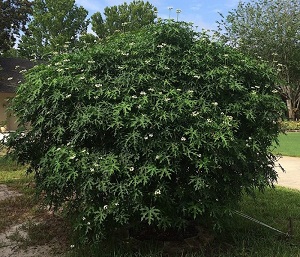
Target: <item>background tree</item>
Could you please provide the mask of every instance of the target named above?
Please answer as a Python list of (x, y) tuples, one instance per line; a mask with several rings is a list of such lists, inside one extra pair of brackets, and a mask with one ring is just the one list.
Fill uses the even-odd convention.
[(4, 52), (8, 50), (13, 47), (16, 41), (16, 37), (20, 35), (20, 31), (26, 32), (25, 24), (29, 21), (29, 16), (32, 12), (31, 3), (27, 0), (0, 0), (0, 53)]
[(134, 1), (129, 4), (125, 3), (117, 6), (106, 7), (104, 10), (105, 19), (103, 19), (101, 13), (97, 12), (91, 16), (92, 29), (100, 38), (104, 38), (105, 36), (113, 34), (116, 31), (131, 31), (136, 30), (146, 25), (153, 23), (157, 15), (156, 14), (157, 8), (148, 2), (140, 1)]
[(55, 52), (62, 52), (75, 46), (79, 36), (87, 30), (88, 21), (86, 19), (88, 12), (83, 7), (75, 5), (75, 0), (35, 0), (33, 3), (33, 19), (29, 25), (29, 35), (24, 35), (22, 38), (19, 46), (21, 55), (31, 58), (43, 59)]
[(268, 61), (277, 68), (282, 80), (278, 85), (279, 90), (286, 101), (288, 109), (288, 116), (291, 120), (296, 118), (296, 114), (299, 109), (300, 99), (300, 6), (300, 2), (297, 0), (260, 0), (247, 3), (240, 2), (237, 8), (228, 14), (219, 24), (220, 30), (224, 32), (223, 36), (227, 42), (235, 47), (258, 58), (262, 58)]

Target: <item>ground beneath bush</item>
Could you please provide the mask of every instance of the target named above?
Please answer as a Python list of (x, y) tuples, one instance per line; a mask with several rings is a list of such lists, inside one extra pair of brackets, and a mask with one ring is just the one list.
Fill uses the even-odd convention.
[[(33, 216), (27, 216), (25, 220), (21, 219), (15, 224), (13, 224), (0, 233), (0, 257), (61, 257), (66, 250), (66, 241), (64, 237), (65, 232), (61, 219), (58, 218), (49, 213), (45, 212), (43, 215)], [(22, 196), (21, 194), (9, 188), (5, 184), (0, 184), (0, 201), (10, 201), (7, 203), (12, 203), (17, 200), (17, 198)], [(12, 213), (7, 213), (7, 215), (12, 215)]]
[[(50, 213), (45, 212), (41, 215), (36, 215), (32, 216), (30, 214), (7, 226), (5, 230), (0, 230), (0, 257), (62, 257), (69, 247), (67, 239), (67, 230), (62, 219)], [(210, 234), (201, 233), (201, 238), (195, 231), (191, 231), (192, 233), (184, 239), (179, 241), (167, 240), (168, 235), (164, 234), (156, 234), (160, 240), (164, 241), (164, 252), (171, 254), (185, 249), (194, 249), (212, 242), (213, 240)], [(278, 185), (300, 190), (300, 158), (292, 157), (282, 157), (278, 163), (285, 169), (284, 173), (278, 166), (277, 169), (279, 177), (278, 181)], [(11, 189), (4, 184), (0, 184), (0, 202), (13, 205), (22, 195), (18, 192)], [(5, 215), (18, 215), (18, 213), (12, 213), (14, 205), (10, 208), (4, 210), (0, 208), (0, 212), (2, 211), (6, 212)], [(153, 231), (148, 231), (144, 237), (149, 237)], [(140, 238), (136, 238), (141, 240), (145, 239), (141, 233)]]

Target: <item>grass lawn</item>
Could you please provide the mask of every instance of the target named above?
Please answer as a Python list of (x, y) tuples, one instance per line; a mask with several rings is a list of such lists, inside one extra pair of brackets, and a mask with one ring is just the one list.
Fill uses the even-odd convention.
[(287, 156), (291, 156), (300, 157), (300, 133), (298, 132), (287, 132), (287, 134), (280, 134), (279, 137), (279, 144), (273, 152), (275, 153), (273, 154), (278, 154)]

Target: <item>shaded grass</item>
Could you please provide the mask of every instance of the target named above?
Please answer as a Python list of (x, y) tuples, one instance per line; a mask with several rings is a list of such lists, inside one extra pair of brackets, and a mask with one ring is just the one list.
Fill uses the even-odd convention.
[[(287, 189), (282, 187), (276, 187), (276, 189), (268, 189), (263, 193), (257, 192), (255, 198), (245, 195), (241, 205), (240, 211), (285, 233), (289, 232), (293, 233), (291, 237), (287, 237), (277, 232), (234, 214), (224, 221), (224, 230), (220, 233), (216, 234), (215, 239), (210, 245), (199, 249), (197, 252), (177, 255), (179, 256), (194, 257), (263, 257), (280, 257), (284, 256), (289, 257), (300, 257), (300, 191)], [(79, 248), (68, 253), (66, 257), (91, 257), (114, 256), (119, 257), (123, 256), (134, 257), (140, 256), (153, 257), (165, 256), (162, 251), (162, 244), (146, 242), (137, 249), (134, 247), (140, 244), (138, 242), (132, 246), (122, 244), (109, 246), (109, 241), (102, 244), (89, 247)], [(293, 223), (290, 227), (290, 219)]]
[(279, 146), (276, 147), (273, 152), (274, 154), (281, 155), (289, 156), (300, 157), (300, 133), (298, 132), (288, 132), (285, 134), (280, 134), (278, 140), (279, 138)]

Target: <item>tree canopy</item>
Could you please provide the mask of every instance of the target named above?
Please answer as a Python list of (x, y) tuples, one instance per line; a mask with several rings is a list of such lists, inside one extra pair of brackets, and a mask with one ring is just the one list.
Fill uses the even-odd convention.
[(116, 32), (117, 31), (131, 31), (136, 30), (146, 25), (153, 23), (156, 17), (157, 8), (148, 2), (140, 1), (134, 1), (129, 4), (125, 3), (117, 6), (106, 7), (104, 10), (105, 19), (104, 20), (100, 12), (97, 12), (91, 16), (92, 30), (99, 36), (97, 37), (103, 38)]
[(240, 2), (237, 8), (230, 12), (220, 23), (220, 30), (224, 32), (223, 37), (232, 46), (237, 47), (241, 50), (258, 58), (262, 58), (269, 61), (272, 65), (276, 67), (282, 80), (278, 84), (280, 92), (287, 101), (287, 105), (289, 110), (289, 117), (294, 119), (299, 108), (300, 100), (300, 7), (300, 2), (297, 0), (259, 0), (246, 3)]
[(43, 59), (55, 52), (61, 53), (74, 46), (78, 40), (78, 37), (87, 30), (88, 22), (86, 19), (88, 12), (83, 7), (79, 7), (75, 4), (75, 0), (33, 0), (33, 18), (28, 27), (30, 35), (23, 35), (19, 46), (21, 55), (31, 58)]
[(27, 0), (0, 0), (0, 53), (8, 50), (13, 47), (16, 41), (17, 36), (19, 36), (21, 31), (26, 32), (26, 24), (29, 20), (29, 15), (32, 13), (31, 2)]

